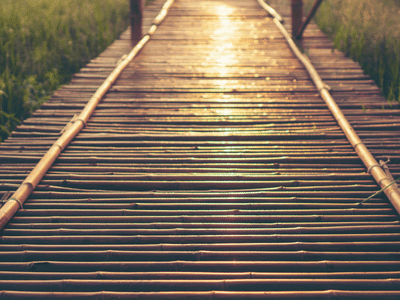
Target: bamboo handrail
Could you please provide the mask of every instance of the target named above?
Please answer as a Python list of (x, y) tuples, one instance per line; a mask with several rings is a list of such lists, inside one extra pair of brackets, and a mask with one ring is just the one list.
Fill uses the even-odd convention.
[(151, 35), (154, 33), (157, 27), (165, 17), (174, 0), (168, 0), (163, 6), (160, 12), (153, 22), (151, 27), (147, 34), (142, 38), (129, 54), (112, 72), (98, 89), (88, 102), (78, 117), (64, 132), (59, 139), (55, 142), (30, 173), (12, 196), (5, 203), (0, 210), (0, 231), (21, 207), (23, 209), (23, 204), (32, 192), (60, 154), (67, 146), (85, 126), (98, 104), (121, 73), (126, 67), (140, 51), (149, 40)]
[(283, 18), (271, 7), (268, 5), (262, 0), (257, 0), (260, 5), (272, 16), (277, 19), (281, 22), (283, 22)]
[[(273, 17), (273, 21), (281, 32), (285, 38), (292, 51), (295, 55), (302, 63), (308, 72), (323, 99), (339, 125), (359, 157), (362, 160), (368, 171), (374, 178), (378, 184), (383, 189), (385, 189), (384, 192), (398, 213), (400, 214), (400, 194), (394, 185), (389, 186), (392, 182), (383, 169), (366, 147), (358, 135), (350, 124), (337, 104), (329, 92), (329, 87), (324, 83), (316, 70), (306, 55), (301, 52), (279, 20), (274, 14), (269, 14)], [(264, 3), (263, 7), (268, 5)]]

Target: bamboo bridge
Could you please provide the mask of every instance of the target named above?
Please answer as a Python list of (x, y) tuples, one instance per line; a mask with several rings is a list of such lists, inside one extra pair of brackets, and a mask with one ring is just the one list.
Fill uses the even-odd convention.
[(2, 207), (0, 211), (1, 236), (0, 251), (0, 299), (189, 299), (193, 300), (260, 299), (400, 299), (400, 194), (396, 181), (400, 174), (400, 105), (383, 99), (378, 88), (357, 64), (333, 48), (332, 42), (311, 22), (297, 42), (290, 38), (292, 17), (288, 0), (271, 0), (268, 7), (262, 0), (157, 0), (144, 8), (143, 36), (133, 48), (129, 30), (77, 74), (70, 83), (59, 90), (0, 145), (0, 166)]

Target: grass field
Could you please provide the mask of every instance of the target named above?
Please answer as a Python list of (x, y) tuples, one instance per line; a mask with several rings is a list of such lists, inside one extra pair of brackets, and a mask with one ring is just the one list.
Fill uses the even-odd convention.
[(36, 108), (47, 99), (56, 88), (70, 79), (72, 74), (76, 72), (86, 63), (101, 52), (127, 28), (129, 21), (129, 9), (128, 0), (0, 0), (0, 135), (3, 140), (15, 125), (28, 116)]
[[(317, 14), (315, 19), (320, 28), (326, 33), (331, 36), (334, 41), (335, 47), (341, 50), (360, 63), (366, 74), (370, 75), (376, 82), (381, 89), (383, 95), (390, 101), (400, 101), (400, 1), (396, 0), (324, 0)], [(307, 6), (310, 7), (316, 0), (306, 0)]]

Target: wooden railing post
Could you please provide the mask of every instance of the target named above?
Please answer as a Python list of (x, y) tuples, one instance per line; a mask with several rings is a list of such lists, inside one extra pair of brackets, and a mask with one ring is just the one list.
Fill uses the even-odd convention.
[(305, 21), (304, 22), (299, 31), (296, 32), (296, 37), (297, 39), (301, 39), (304, 31), (308, 24), (314, 16), (316, 12), (321, 4), (323, 0), (316, 0), (316, 1), (313, 6)]
[(303, 1), (301, 0), (291, 0), (292, 20), (292, 36), (295, 37), (296, 37), (298, 32), (299, 32), (302, 25), (303, 13)]
[(143, 0), (129, 0), (130, 2), (130, 8), (131, 30), (131, 38), (132, 44), (135, 44), (142, 39), (142, 27), (143, 5)]

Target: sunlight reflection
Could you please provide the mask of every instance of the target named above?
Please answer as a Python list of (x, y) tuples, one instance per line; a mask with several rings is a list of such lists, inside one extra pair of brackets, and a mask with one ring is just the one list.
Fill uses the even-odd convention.
[(228, 49), (232, 49), (234, 47), (232, 43), (230, 41), (229, 43), (225, 43), (221, 45), (216, 46), (215, 48), (218, 52), (222, 52)]
[[(218, 19), (215, 27), (212, 31), (211, 47), (206, 59), (208, 65), (213, 67), (213, 84), (215, 88), (232, 88), (232, 85), (237, 84), (237, 80), (232, 77), (232, 72), (234, 72), (234, 68), (238, 63), (238, 61), (236, 53), (239, 53), (238, 44), (241, 35), (240, 20), (233, 17), (236, 8), (222, 3), (214, 10)], [(236, 109), (222, 108), (214, 109), (213, 114), (220, 116), (222, 120), (230, 119), (237, 113)], [(236, 100), (234, 95), (228, 95), (224, 94), (217, 97), (216, 101), (221, 102), (231, 102)], [(238, 129), (224, 125), (221, 129), (217, 129), (219, 133), (230, 135)], [(229, 147), (231, 142), (226, 142), (227, 147), (224, 147), (224, 152), (237, 152), (236, 147)]]
[(231, 41), (236, 39), (240, 30), (236, 21), (233, 21), (231, 17), (235, 10), (234, 7), (224, 4), (219, 4), (214, 11), (218, 19), (218, 25), (214, 30), (212, 36), (215, 38), (213, 47), (206, 60), (215, 66), (215, 74), (221, 79), (214, 82), (217, 88), (222, 88), (229, 84), (229, 80), (226, 80), (232, 71), (232, 67), (237, 61), (235, 52), (235, 47)]
[(215, 11), (216, 14), (220, 17), (231, 15), (234, 11), (234, 8), (231, 7), (227, 5), (223, 4), (216, 6)]
[(229, 82), (229, 81), (224, 79), (222, 80), (214, 80), (214, 84), (221, 88), (225, 87)]
[[(234, 60), (235, 56), (233, 53), (232, 55), (230, 55), (219, 57), (215, 60), (218, 64), (225, 65), (225, 66), (229, 64)], [(225, 73), (224, 71), (224, 74), (225, 75), (228, 75), (226, 74)]]
[(225, 94), (221, 96), (220, 97), (220, 98), (214, 100), (217, 102), (218, 102), (222, 103), (227, 102), (229, 103), (234, 101), (235, 99), (236, 101), (236, 96), (234, 96), (229, 94)]
[(229, 116), (233, 114), (233, 110), (231, 109), (223, 109), (215, 111), (219, 114), (217, 115), (222, 115)]

